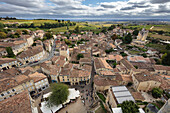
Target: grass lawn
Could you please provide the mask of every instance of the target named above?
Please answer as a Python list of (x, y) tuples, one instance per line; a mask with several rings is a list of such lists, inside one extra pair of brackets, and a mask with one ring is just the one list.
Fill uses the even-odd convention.
[(130, 52), (128, 53), (135, 55), (135, 54), (139, 54), (141, 52), (139, 51), (132, 50), (127, 52)]
[(106, 99), (103, 94), (102, 94), (98, 92), (97, 93), (97, 94), (101, 100), (105, 103)]

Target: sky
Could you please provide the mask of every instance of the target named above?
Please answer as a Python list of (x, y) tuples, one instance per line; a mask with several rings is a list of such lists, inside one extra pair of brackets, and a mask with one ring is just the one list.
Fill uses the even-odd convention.
[(40, 18), (109, 18), (107, 19), (116, 18), (155, 18), (162, 19), (160, 18), (169, 19), (170, 17), (170, 0), (0, 0), (0, 17), (4, 17), (7, 16), (11, 17), (35, 19)]

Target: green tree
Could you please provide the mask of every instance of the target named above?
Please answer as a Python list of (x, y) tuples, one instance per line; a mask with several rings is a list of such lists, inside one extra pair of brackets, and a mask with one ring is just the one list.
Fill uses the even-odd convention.
[(0, 32), (0, 39), (6, 38), (7, 36), (7, 34), (3, 32)]
[(129, 34), (125, 36), (123, 40), (124, 43), (126, 44), (130, 44), (132, 40), (132, 37), (130, 33), (127, 33)]
[(25, 35), (30, 33), (26, 30), (22, 30), (22, 31), (24, 35)]
[(58, 106), (60, 104), (64, 103), (67, 99), (69, 95), (69, 93), (68, 86), (64, 84), (58, 83), (53, 83), (53, 85), (52, 83), (50, 87), (52, 92), (52, 93), (49, 97), (47, 105), (50, 107), (55, 105)]
[(4, 27), (3, 23), (0, 22), (0, 29), (3, 29)]
[(111, 25), (108, 29), (108, 30), (112, 30), (117, 27), (115, 25)]
[(80, 60), (80, 58), (84, 58), (84, 55), (82, 54), (78, 54), (77, 56), (77, 60)]
[(132, 101), (125, 101), (121, 104), (122, 112), (125, 113), (139, 113), (139, 109), (138, 111), (139, 107)]
[(105, 33), (107, 30), (107, 28), (105, 27), (103, 27), (101, 32)]
[(80, 33), (80, 29), (79, 26), (76, 26), (75, 31), (76, 33)]
[(68, 45), (72, 45), (71, 41), (67, 40), (69, 39), (64, 39), (65, 43)]
[(52, 33), (48, 32), (46, 33), (45, 34), (45, 38), (46, 36), (48, 40), (49, 39), (53, 38), (53, 37)]
[(8, 54), (7, 56), (10, 58), (11, 58), (15, 57), (15, 54), (13, 52), (11, 47), (6, 47), (6, 50)]
[(139, 30), (134, 30), (133, 33), (133, 35), (137, 36), (139, 32)]
[(155, 98), (160, 98), (163, 92), (164, 91), (159, 88), (153, 88), (152, 91), (152, 96)]
[(162, 64), (165, 65), (170, 66), (170, 53), (166, 53), (168, 54), (164, 54), (162, 57)]
[(167, 50), (170, 50), (170, 45), (169, 43), (166, 47)]
[(147, 54), (146, 53), (142, 53), (144, 54), (140, 54), (145, 58), (147, 57)]

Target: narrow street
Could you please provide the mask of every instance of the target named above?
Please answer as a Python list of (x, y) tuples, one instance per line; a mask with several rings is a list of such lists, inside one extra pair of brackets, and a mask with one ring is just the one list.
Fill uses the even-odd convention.
[(55, 44), (56, 39), (54, 39), (54, 41), (53, 45), (51, 49), (51, 51), (47, 57), (48, 58), (46, 58), (35, 63), (29, 64), (24, 65), (20, 66), (20, 68), (30, 66), (34, 66), (42, 63), (51, 59), (54, 55), (55, 48), (56, 46), (56, 42)]

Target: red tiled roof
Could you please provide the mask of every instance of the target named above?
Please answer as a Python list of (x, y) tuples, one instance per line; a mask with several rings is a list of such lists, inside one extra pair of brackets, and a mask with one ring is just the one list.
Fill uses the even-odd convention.
[(0, 101), (0, 113), (32, 113), (31, 105), (29, 97), (28, 91), (25, 91), (20, 93), (16, 95), (13, 95), (15, 96), (9, 98), (2, 101)]

